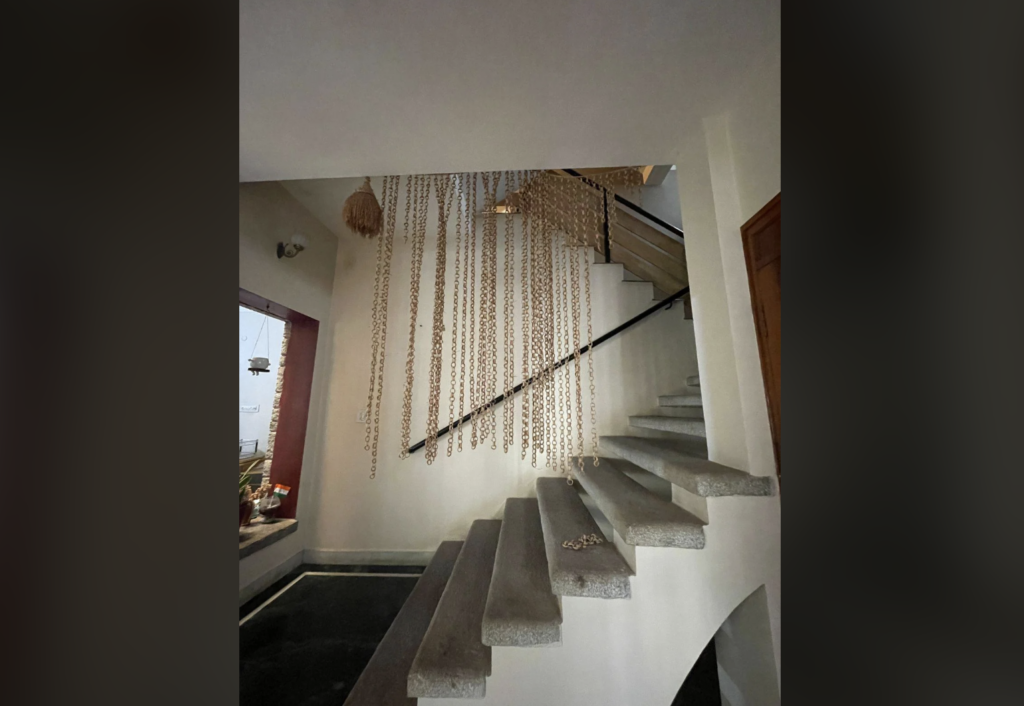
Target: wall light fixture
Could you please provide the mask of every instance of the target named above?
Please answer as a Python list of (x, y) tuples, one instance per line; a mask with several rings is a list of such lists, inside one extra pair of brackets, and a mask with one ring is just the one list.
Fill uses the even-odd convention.
[(303, 235), (297, 233), (292, 235), (290, 239), (286, 242), (280, 242), (277, 246), (277, 258), (287, 257), (290, 258), (294, 257), (300, 252), (305, 249), (308, 244), (307, 238)]

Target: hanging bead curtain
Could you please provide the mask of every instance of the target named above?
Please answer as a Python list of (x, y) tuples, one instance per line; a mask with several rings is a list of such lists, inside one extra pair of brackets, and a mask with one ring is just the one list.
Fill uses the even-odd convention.
[[(365, 449), (371, 453), (371, 478), (376, 476), (388, 322), (390, 280), (400, 189), (404, 179), (403, 244), (411, 249), (408, 331), (399, 456), (406, 457), (410, 445), (414, 389), (425, 389), (428, 393), (424, 451), (427, 464), (433, 464), (439, 451), (438, 431), (443, 422), (442, 377), (448, 381), (446, 456), (463, 449), (466, 438), (471, 449), (486, 446), (508, 452), (516, 443), (517, 403), (521, 428), (519, 457), (538, 467), (537, 453), (544, 454), (544, 466), (572, 476), (573, 458), (582, 470), (584, 451), (583, 384), (587, 384), (593, 460), (597, 464), (596, 395), (593, 359), (588, 353), (584, 372), (580, 349), (593, 341), (589, 248), (604, 249), (605, 206), (607, 202), (609, 245), (614, 248), (615, 190), (640, 188), (643, 174), (633, 167), (587, 176), (588, 182), (546, 171), (514, 171), (384, 177), (381, 193), (382, 231), (378, 239), (372, 314), (371, 364)], [(437, 212), (428, 380), (415, 379), (416, 331), (420, 321), (419, 305), (424, 276), (422, 269), (431, 201)], [(453, 278), (447, 293), (448, 242), (454, 236)], [(498, 237), (498, 193), (505, 194), (502, 235)], [(491, 400), (504, 393), (500, 418)], [(573, 359), (559, 372), (554, 365), (569, 355)], [(511, 391), (519, 383), (525, 383), (518, 399)], [(515, 314), (516, 300), (520, 301), (519, 331)], [(451, 355), (445, 376), (444, 351)], [(468, 431), (460, 421), (469, 413)], [(504, 255), (499, 272), (499, 248)]]

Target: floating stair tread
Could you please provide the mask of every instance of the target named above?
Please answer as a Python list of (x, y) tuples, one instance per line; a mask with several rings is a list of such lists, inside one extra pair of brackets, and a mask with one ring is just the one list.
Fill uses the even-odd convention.
[(681, 440), (644, 438), (628, 436), (602, 436), (599, 443), (601, 447), (697, 495), (708, 497), (739, 495), (766, 496), (775, 494), (772, 479), (766, 476), (753, 476), (745, 472), (696, 456), (689, 452), (689, 444)]
[(702, 408), (702, 397), (699, 395), (663, 395), (658, 398), (660, 407), (689, 407)]
[(588, 458), (582, 473), (577, 474), (577, 480), (594, 500), (597, 506), (628, 545), (701, 549), (705, 546), (704, 522), (682, 508), (659, 497), (620, 471), (616, 465), (622, 461), (605, 458), (600, 459), (600, 465), (594, 466), (592, 458)]
[[(672, 484), (664, 479), (624, 459), (614, 458), (612, 460), (616, 469), (624, 475), (658, 497), (667, 501), (672, 501)], [(585, 464), (588, 459), (592, 464), (592, 457), (588, 457), (584, 459)]]
[(537, 498), (507, 498), (494, 563), (494, 567), (483, 617), (482, 632), (482, 644), (493, 646), (527, 646), (559, 643), (561, 638), (561, 612), (557, 598), (552, 591)]
[(475, 520), (472, 525), (408, 674), (407, 695), (411, 698), (481, 698), (485, 696), (485, 681), (491, 667), (491, 648), (481, 643), (481, 623), (490, 583), (501, 524), (501, 520)]
[(442, 542), (346, 699), (343, 706), (415, 706), (416, 700), (408, 697), (406, 683), (410, 668), (430, 623), (463, 544), (460, 540)]
[[(611, 542), (605, 537), (575, 490), (562, 477), (543, 477), (537, 479), (536, 488), (552, 589), (556, 595), (607, 598), (630, 598), (629, 577), (633, 575), (633, 571)], [(593, 533), (605, 541), (576, 551), (562, 547), (563, 541), (576, 539)]]
[(699, 376), (688, 376), (686, 380), (686, 385), (694, 387), (700, 387)]
[(631, 426), (706, 438), (705, 421), (700, 418), (691, 418), (654, 415), (629, 416), (629, 422)]

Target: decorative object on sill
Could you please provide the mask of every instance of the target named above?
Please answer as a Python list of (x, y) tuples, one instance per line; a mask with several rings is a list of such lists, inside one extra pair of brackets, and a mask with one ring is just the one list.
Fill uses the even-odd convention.
[(254, 503), (254, 515), (258, 514), (263, 515), (264, 506), (266, 499), (270, 497), (271, 491), (271, 487), (268, 480), (264, 479), (259, 487), (252, 491), (251, 498)]
[(265, 522), (272, 521), (275, 517), (278, 510), (281, 504), (280, 500), (276, 497), (272, 495), (257, 500), (257, 507), (259, 514)]
[(274, 485), (272, 493), (269, 482), (265, 481), (263, 486), (258, 490), (259, 496), (257, 502), (257, 506), (259, 513), (267, 523), (273, 521), (277, 512), (281, 506), (283, 498), (288, 494), (290, 487), (279, 484)]
[(366, 177), (364, 182), (345, 202), (343, 206), (343, 219), (350, 229), (366, 238), (377, 236), (381, 231), (383, 220), (383, 211), (372, 189), (370, 177)]
[[(269, 328), (268, 327), (266, 339), (267, 357), (252, 357), (248, 358), (250, 365), (248, 369), (253, 375), (257, 376), (262, 372), (269, 372), (270, 340)], [(269, 318), (266, 313), (256, 338), (251, 356), (254, 355), (257, 346)]]
[(287, 242), (279, 242), (277, 246), (277, 256), (279, 260), (281, 257), (294, 258), (300, 252), (307, 248), (308, 242), (304, 235), (297, 233), (292, 235)]
[[(418, 381), (428, 394), (424, 451), (428, 466), (439, 454), (438, 424), (443, 425), (442, 388), (448, 389), (447, 457), (463, 449), (466, 435), (473, 450), (480, 445), (507, 452), (519, 442), (521, 458), (538, 468), (538, 453), (543, 454), (542, 463), (568, 475), (582, 471), (585, 453), (585, 425), (589, 425), (591, 453), (599, 465), (594, 361), (587, 351), (594, 340), (591, 309), (590, 250), (596, 247), (612, 253), (615, 209), (604, 209), (619, 188), (640, 188), (644, 177), (638, 168), (605, 171), (585, 183), (574, 176), (535, 170), (384, 177), (371, 324), (371, 364), (364, 449), (370, 453), (370, 478), (376, 477), (389, 310), (389, 289), (401, 183), (405, 179), (401, 246), (410, 244), (410, 294), (399, 305), (409, 311), (408, 334), (399, 458), (409, 456), (415, 370), (428, 369), (428, 382)], [(429, 366), (416, 363), (421, 280), (434, 283), (429, 340)], [(434, 272), (422, 273), (429, 220), (436, 220)], [(516, 377), (522, 379), (521, 436), (517, 440)], [(500, 416), (490, 401), (500, 397), (504, 400)], [(447, 293), (449, 259), (455, 270)], [(556, 365), (565, 357), (574, 358), (568, 365)], [(464, 416), (471, 430), (464, 434)], [(585, 417), (584, 396), (590, 406)], [(503, 219), (499, 235), (499, 210)]]
[(600, 544), (604, 542), (604, 540), (595, 534), (588, 535), (584, 534), (575, 540), (569, 540), (563, 541), (562, 546), (564, 548), (570, 549), (577, 551), (591, 545)]

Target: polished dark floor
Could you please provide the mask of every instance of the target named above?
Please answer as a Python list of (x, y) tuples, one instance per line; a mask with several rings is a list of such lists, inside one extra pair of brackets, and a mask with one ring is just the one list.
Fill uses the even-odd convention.
[(422, 567), (385, 567), (317, 566), (303, 565), (245, 605), (241, 610), (240, 620), (298, 576), (307, 571), (358, 572), (363, 576), (323, 576), (307, 575), (239, 627), (240, 706), (341, 706), (416, 583), (418, 576), (398, 577), (373, 576), (377, 573), (421, 573)]

